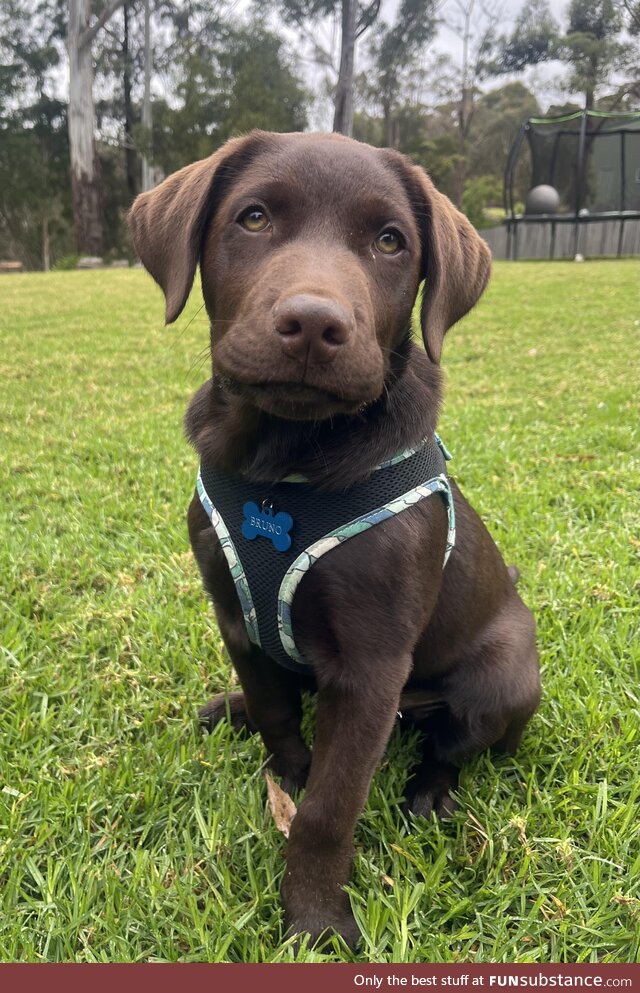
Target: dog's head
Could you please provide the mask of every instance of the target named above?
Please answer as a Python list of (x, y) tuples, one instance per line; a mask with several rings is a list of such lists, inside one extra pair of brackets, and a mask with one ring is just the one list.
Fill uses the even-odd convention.
[(134, 245), (143, 263), (165, 293), (167, 324), (182, 312), (200, 262), (204, 298), (212, 324), (212, 356), (216, 374), (259, 409), (296, 420), (316, 419), (357, 410), (381, 396), (394, 348), (406, 337), (416, 296), (423, 279), (422, 326), (428, 357), (438, 364), (445, 331), (471, 309), (487, 284), (490, 266), (490, 251), (463, 215), (435, 188), (426, 174), (397, 152), (374, 148), (337, 135), (253, 133), (229, 142), (209, 158), (182, 169), (136, 200), (129, 216)]

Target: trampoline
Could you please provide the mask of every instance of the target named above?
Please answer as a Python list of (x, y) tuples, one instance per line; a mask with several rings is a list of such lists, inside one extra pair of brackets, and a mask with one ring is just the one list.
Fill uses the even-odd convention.
[[(529, 119), (520, 129), (508, 156), (504, 181), (504, 202), (507, 231), (507, 258), (517, 259), (523, 226), (535, 225), (536, 238), (544, 240), (536, 253), (539, 257), (579, 256), (588, 240), (591, 254), (622, 254), (626, 222), (640, 220), (640, 113), (607, 113), (595, 111), (580, 111), (565, 116)], [(600, 238), (594, 237), (593, 225), (600, 226)], [(518, 201), (527, 203), (523, 209)]]

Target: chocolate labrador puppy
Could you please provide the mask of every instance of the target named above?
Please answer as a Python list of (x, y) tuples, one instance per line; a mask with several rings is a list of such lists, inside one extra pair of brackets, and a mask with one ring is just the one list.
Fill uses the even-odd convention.
[[(408, 810), (423, 815), (451, 813), (459, 766), (465, 759), (494, 744), (513, 751), (540, 699), (534, 622), (493, 540), (447, 473), (434, 436), (441, 400), (440, 356), (445, 332), (473, 307), (489, 280), (490, 252), (468, 221), (434, 187), (426, 174), (400, 154), (334, 135), (253, 133), (230, 141), (209, 158), (186, 167), (137, 199), (129, 216), (136, 251), (166, 296), (166, 321), (175, 322), (187, 300), (198, 263), (211, 327), (212, 378), (196, 393), (186, 416), (186, 431), (201, 460), (198, 487), (187, 514), (191, 544), (243, 691), (214, 698), (200, 713), (210, 726), (223, 719), (259, 732), (287, 791), (307, 786), (291, 828), (282, 893), (291, 932), (338, 933), (351, 945), (359, 936), (344, 889), (352, 861), (354, 828), (397, 715), (425, 731), (422, 757), (408, 784)], [(317, 690), (317, 719), (312, 754), (301, 736), (301, 689)], [(426, 352), (411, 342), (411, 315), (423, 280), (421, 320)]]

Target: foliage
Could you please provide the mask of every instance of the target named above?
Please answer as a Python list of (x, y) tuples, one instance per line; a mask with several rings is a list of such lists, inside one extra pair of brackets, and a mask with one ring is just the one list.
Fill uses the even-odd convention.
[(0, 257), (18, 258), (29, 268), (40, 268), (43, 263), (44, 241), (49, 238), (49, 250), (53, 255), (70, 249), (70, 196), (68, 170), (68, 146), (66, 124), (66, 107), (58, 101), (43, 96), (30, 105), (0, 117)]
[[(540, 114), (540, 107), (534, 94), (520, 82), (511, 82), (501, 87), (490, 90), (478, 98), (471, 132), (469, 154), (469, 173), (471, 177), (491, 176), (501, 184), (507, 160), (514, 138), (523, 122), (529, 118)], [(524, 199), (529, 187), (530, 174), (524, 156), (514, 182), (516, 196)], [(502, 202), (501, 194), (495, 202)]]
[(70, 271), (76, 269), (79, 261), (80, 257), (77, 253), (71, 253), (67, 255), (59, 257), (53, 267), (54, 271)]
[[(622, 10), (615, 0), (570, 0), (566, 32), (562, 33), (551, 13), (547, 0), (532, 0), (531, 4), (525, 6), (516, 22), (515, 30), (509, 39), (502, 38), (501, 53), (493, 68), (499, 72), (521, 71), (528, 66), (553, 59), (559, 59), (570, 67), (565, 84), (570, 92), (583, 92), (584, 106), (588, 109), (594, 108), (596, 90), (606, 83), (613, 69), (623, 69), (630, 52), (629, 46), (621, 42), (618, 37), (623, 24)], [(634, 21), (632, 13), (629, 20), (632, 27)]]
[(622, 18), (613, 0), (571, 0), (569, 11), (569, 23), (566, 35), (558, 41), (557, 50), (572, 65), (567, 87), (573, 92), (585, 92), (585, 108), (590, 109), (594, 106), (594, 95), (598, 86), (605, 82), (610, 71), (618, 65), (625, 49), (616, 37), (622, 26)]
[(502, 197), (502, 185), (496, 176), (485, 175), (467, 182), (463, 195), (462, 207), (464, 212), (473, 225), (479, 228), (488, 226), (485, 211), (486, 207), (500, 204)]
[(550, 10), (548, 0), (530, 0), (520, 11), (510, 38), (502, 37), (500, 54), (493, 66), (497, 72), (522, 72), (526, 67), (539, 64), (553, 57), (554, 47), (559, 31), (558, 25)]
[(0, 101), (4, 102), (8, 97), (19, 98), (26, 95), (28, 99), (35, 94), (42, 95), (53, 68), (60, 64), (60, 51), (58, 43), (64, 33), (64, 0), (3, 0), (0, 10)]
[(640, 35), (640, 0), (620, 0), (619, 6), (621, 7), (623, 15), (625, 19), (627, 29), (631, 35), (637, 36)]
[[(161, 294), (143, 272), (131, 270), (4, 276), (0, 374), (3, 384), (0, 525), (0, 602), (1, 608), (0, 707), (0, 957), (8, 961), (283, 961), (296, 957), (285, 937), (279, 896), (285, 845), (267, 810), (263, 747), (255, 737), (241, 737), (224, 725), (207, 738), (197, 728), (196, 709), (210, 694), (232, 685), (231, 670), (189, 549), (183, 513), (193, 491), (197, 460), (182, 436), (182, 415), (188, 399), (207, 375), (197, 356), (208, 353), (208, 326), (195, 293), (176, 330), (163, 328)], [(482, 755), (464, 768), (459, 811), (450, 823), (403, 818), (401, 804), (417, 741), (394, 734), (358, 826), (351, 899), (364, 935), (359, 961), (632, 962), (639, 957), (640, 828), (637, 815), (640, 783), (638, 508), (640, 427), (637, 415), (638, 261), (588, 263), (497, 263), (487, 296), (447, 339), (444, 361), (449, 387), (440, 429), (454, 456), (450, 469), (495, 536), (506, 559), (521, 568), (520, 592), (537, 617), (544, 696), (516, 758)], [(338, 948), (326, 958), (302, 949), (299, 961), (352, 959)]]
[(60, 30), (59, 6), (49, 0), (27, 3), (7, 0), (0, 8), (0, 193), (0, 257), (18, 258), (28, 267), (39, 267), (48, 251), (55, 253), (67, 249), (70, 208), (66, 106), (49, 95), (49, 82), (59, 63), (58, 41)]
[(437, 0), (402, 0), (393, 26), (381, 21), (376, 27), (369, 48), (371, 65), (366, 74), (366, 84), (370, 95), (382, 109), (385, 121), (385, 144), (394, 148), (400, 143), (396, 117), (404, 80), (414, 72), (417, 60), (423, 56), (424, 49), (435, 36), (437, 24), (436, 18)]
[[(491, 203), (500, 203), (502, 199), (501, 189), (505, 163), (515, 135), (524, 120), (541, 112), (535, 96), (521, 82), (513, 82), (478, 95), (469, 131), (469, 138), (465, 152), (466, 181), (464, 186), (461, 206), (465, 213), (468, 207), (473, 210), (473, 224), (483, 221), (482, 209)], [(423, 106), (404, 105), (396, 109), (394, 117), (397, 128), (399, 149), (427, 170), (438, 188), (450, 197), (454, 195), (460, 171), (461, 146), (452, 121), (457, 111), (454, 101), (440, 104), (433, 109)], [(354, 132), (356, 137), (376, 145), (385, 145), (384, 120), (361, 112), (356, 118)], [(516, 178), (516, 189), (518, 197), (524, 197), (528, 189), (528, 176), (524, 169)]]
[(226, 31), (223, 44), (218, 42), (217, 61), (210, 54), (206, 65), (192, 54), (184, 65), (177, 87), (180, 101), (176, 107), (160, 100), (154, 104), (154, 124), (153, 139), (154, 161), (167, 174), (193, 161), (208, 155), (228, 137), (255, 127), (277, 131), (303, 130), (306, 125), (306, 94), (291, 64), (283, 44), (275, 35), (254, 24), (244, 30)]
[(255, 23), (249, 30), (236, 33), (222, 59), (222, 65), (231, 82), (223, 122), (220, 129), (220, 138), (259, 128), (281, 132), (304, 130), (307, 125), (306, 106), (308, 97), (286, 55), (282, 41)]

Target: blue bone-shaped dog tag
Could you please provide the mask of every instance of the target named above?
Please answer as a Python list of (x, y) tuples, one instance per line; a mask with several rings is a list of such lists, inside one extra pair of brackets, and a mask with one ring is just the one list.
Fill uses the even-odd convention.
[(285, 552), (290, 548), (292, 541), (289, 532), (293, 525), (293, 519), (288, 513), (284, 512), (273, 513), (273, 509), (264, 503), (262, 511), (255, 502), (248, 502), (243, 505), (244, 520), (242, 526), (242, 534), (248, 541), (260, 536), (270, 539), (276, 551)]

